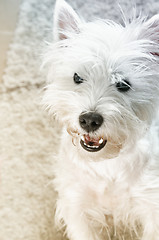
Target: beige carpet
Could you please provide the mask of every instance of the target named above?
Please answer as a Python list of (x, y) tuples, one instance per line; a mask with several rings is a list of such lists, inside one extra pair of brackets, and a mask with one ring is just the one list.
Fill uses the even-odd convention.
[(40, 49), (43, 42), (44, 30), (47, 32), (49, 26), (45, 25), (47, 21), (42, 19), (41, 12), (47, 11), (52, 1), (43, 1), (43, 4), (35, 5), (39, 1), (23, 1), (21, 6), (19, 19), (12, 44), (8, 53), (8, 61), (6, 70), (3, 78), (3, 82), (0, 86), (0, 240), (54, 240), (61, 239), (59, 234), (54, 231), (54, 207), (55, 195), (51, 183), (53, 178), (52, 171), (52, 165), (57, 147), (58, 137), (58, 128), (52, 120), (51, 124), (48, 117), (43, 111), (40, 105), (43, 85), (45, 81), (44, 73), (40, 72)]
[[(20, 9), (19, 19), (13, 40), (8, 53), (8, 61), (2, 84), (0, 86), (0, 240), (60, 240), (61, 236), (54, 228), (54, 203), (56, 197), (52, 185), (53, 174), (52, 167), (54, 159), (54, 155), (57, 151), (59, 134), (57, 122), (50, 121), (47, 115), (42, 109), (40, 103), (42, 94), (42, 90), (45, 82), (45, 73), (40, 70), (41, 57), (40, 57), (43, 47), (43, 41), (51, 39), (52, 16), (54, 0), (23, 0)], [(69, 0), (74, 4), (76, 3), (82, 14), (87, 18), (91, 18), (92, 14), (98, 16), (117, 18), (117, 13), (112, 0), (90, 0), (86, 1), (82, 0), (74, 1)], [(136, 4), (143, 7), (146, 12), (149, 8), (152, 15), (159, 8), (159, 1), (151, 0), (144, 1), (138, 0)], [(128, 7), (128, 1), (124, 0), (123, 6)]]

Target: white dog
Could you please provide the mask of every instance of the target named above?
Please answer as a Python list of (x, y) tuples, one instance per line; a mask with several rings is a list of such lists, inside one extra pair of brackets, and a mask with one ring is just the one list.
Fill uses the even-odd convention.
[[(54, 30), (55, 42), (50, 46), (45, 59), (45, 63), (49, 63), (48, 82), (44, 96), (44, 103), (49, 110), (50, 114), (53, 114), (64, 127), (63, 134), (61, 138), (60, 149), (55, 168), (55, 188), (58, 193), (56, 216), (57, 223), (64, 225), (69, 239), (74, 240), (129, 239), (124, 235), (126, 231), (136, 235), (137, 239), (148, 240), (159, 240), (159, 126), (157, 117), (159, 94), (159, 14), (148, 20), (142, 17), (134, 18), (130, 21), (125, 21), (123, 26), (109, 20), (98, 20), (94, 22), (85, 23), (64, 0), (57, 0), (55, 9)], [(142, 232), (137, 232), (140, 225)]]

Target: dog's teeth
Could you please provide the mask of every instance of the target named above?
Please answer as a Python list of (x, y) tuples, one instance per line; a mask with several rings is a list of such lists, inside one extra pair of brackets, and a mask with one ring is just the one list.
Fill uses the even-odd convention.
[[(98, 142), (98, 143), (99, 145), (95, 145), (96, 144), (92, 145), (94, 144), (91, 145), (87, 144), (85, 138), (83, 134), (81, 137), (81, 141), (82, 140), (84, 145), (89, 148), (91, 148), (98, 149), (99, 147), (100, 144), (101, 145), (104, 141), (103, 138), (100, 138)], [(97, 143), (97, 142), (96, 141), (96, 143)]]
[(85, 141), (84, 136), (82, 134), (81, 139), (84, 143)]
[(103, 143), (103, 139), (102, 137), (99, 141), (99, 144), (102, 144)]
[(98, 148), (98, 146), (93, 145), (95, 146), (86, 145), (90, 148)]
[(91, 146), (94, 148), (98, 148), (100, 146)]
[(100, 146), (93, 146), (87, 145), (84, 141), (84, 145), (87, 147), (92, 148), (98, 148)]

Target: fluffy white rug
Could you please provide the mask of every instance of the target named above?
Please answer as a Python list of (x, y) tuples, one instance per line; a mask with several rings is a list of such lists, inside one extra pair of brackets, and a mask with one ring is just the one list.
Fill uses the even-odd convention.
[[(8, 53), (8, 61), (4, 76), (3, 81), (0, 85), (0, 109), (1, 113), (0, 118), (0, 240), (61, 240), (63, 236), (54, 229), (54, 205), (56, 197), (51, 184), (53, 177), (52, 165), (54, 160), (54, 155), (58, 149), (59, 129), (58, 125), (53, 121), (49, 121), (46, 113), (44, 113), (39, 103), (45, 81), (45, 73), (40, 71), (40, 55), (44, 40), (51, 40), (52, 19), (54, 0), (23, 0), (20, 9), (19, 19), (13, 40)], [(119, 18), (116, 9), (117, 4), (115, 0), (81, 0), (73, 1), (69, 1), (74, 7), (76, 1), (76, 8), (79, 8), (80, 12), (86, 19), (90, 19), (94, 16), (106, 17), (115, 20)], [(159, 4), (158, 0), (137, 0), (136, 5), (151, 15), (155, 13), (159, 10)], [(121, 5), (126, 9), (130, 9), (129, 1), (122, 0)]]

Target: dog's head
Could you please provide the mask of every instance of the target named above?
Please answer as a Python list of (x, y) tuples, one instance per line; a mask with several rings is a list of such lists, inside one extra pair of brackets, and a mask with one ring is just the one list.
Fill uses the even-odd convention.
[(44, 97), (44, 102), (51, 114), (54, 114), (58, 120), (64, 125), (73, 138), (79, 150), (99, 153), (104, 152), (105, 156), (112, 157), (116, 156), (123, 147), (128, 144), (130, 145), (135, 143), (136, 139), (140, 137), (151, 122), (155, 111), (155, 103), (157, 99), (159, 83), (158, 70), (159, 40), (159, 14), (148, 20), (140, 17), (129, 22), (125, 22), (124, 26), (108, 20), (98, 20), (94, 22), (86, 23), (82, 21), (72, 8), (63, 0), (57, 0), (55, 9), (54, 26), (54, 34), (55, 42), (51, 44), (44, 60), (49, 63), (48, 82)]

